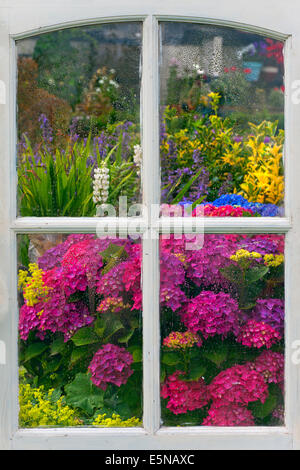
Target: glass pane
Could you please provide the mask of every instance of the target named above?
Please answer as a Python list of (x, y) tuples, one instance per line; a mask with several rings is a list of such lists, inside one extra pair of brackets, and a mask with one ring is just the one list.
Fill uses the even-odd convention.
[(161, 140), (162, 202), (169, 204), (184, 204), (205, 205), (205, 216), (283, 216), (284, 184), (283, 157), (284, 127), (284, 83), (283, 42), (232, 28), (188, 23), (161, 23), (161, 66), (160, 70), (161, 100)]
[(86, 234), (31, 234), (18, 236), (18, 280), (20, 312), (19, 317), (20, 412), (19, 423), (20, 428), (34, 427), (77, 426), (132, 427), (142, 426), (142, 328), (140, 276), (141, 266), (141, 246), (139, 242), (117, 239), (102, 239)]
[(284, 236), (275, 234), (245, 235), (206, 234), (193, 249), (190, 238), (184, 237), (180, 239), (162, 237), (160, 244), (161, 284), (160, 294), (161, 310), (161, 399), (163, 423), (168, 426), (275, 426), (284, 424)]
[(17, 41), (18, 65), (18, 213), (22, 216), (95, 216), (98, 205), (111, 204), (109, 215), (118, 214), (119, 196), (126, 196), (129, 203), (140, 202), (140, 178), (141, 156), (139, 119), (140, 95), (140, 64), (142, 33), (141, 23), (134, 22), (110, 24), (61, 30)]

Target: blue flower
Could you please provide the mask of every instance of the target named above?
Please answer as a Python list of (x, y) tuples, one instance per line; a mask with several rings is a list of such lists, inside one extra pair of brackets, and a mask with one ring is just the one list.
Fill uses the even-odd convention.
[(276, 205), (272, 204), (265, 204), (253, 202), (248, 202), (245, 198), (240, 195), (234, 194), (225, 194), (216, 199), (212, 204), (216, 207), (225, 206), (225, 205), (238, 206), (243, 207), (247, 209), (251, 209), (254, 212), (266, 217), (271, 216), (278, 216), (280, 211)]

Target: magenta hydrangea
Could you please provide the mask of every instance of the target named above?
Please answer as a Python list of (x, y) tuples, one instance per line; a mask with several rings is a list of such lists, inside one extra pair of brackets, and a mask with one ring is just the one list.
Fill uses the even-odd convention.
[(211, 291), (202, 291), (198, 296), (190, 300), (186, 308), (181, 316), (182, 321), (188, 329), (194, 333), (201, 332), (206, 339), (211, 336), (218, 335), (225, 337), (230, 333), (238, 334), (239, 328), (239, 317), (240, 313), (237, 301), (228, 294), (223, 292), (216, 293)]
[(39, 329), (40, 324), (40, 318), (38, 315), (39, 312), (43, 307), (41, 303), (33, 306), (29, 306), (25, 303), (20, 309), (19, 318), (19, 328), (20, 338), (23, 340), (27, 340), (29, 334), (31, 330)]
[(264, 347), (269, 348), (274, 344), (280, 340), (282, 336), (273, 328), (267, 324), (263, 322), (258, 322), (254, 320), (249, 320), (241, 329), (237, 337), (237, 342), (239, 342), (245, 346), (251, 347), (258, 348)]
[(160, 277), (161, 281), (160, 290), (160, 301), (162, 306), (166, 306), (175, 311), (183, 307), (187, 299), (181, 287), (185, 282), (185, 271), (182, 259), (175, 254), (162, 251), (160, 255)]
[(41, 269), (46, 270), (52, 269), (52, 268), (60, 266), (62, 258), (71, 246), (85, 240), (89, 240), (94, 239), (94, 235), (90, 234), (72, 234), (67, 237), (65, 241), (47, 250), (38, 260), (38, 264)]
[(282, 384), (284, 380), (284, 354), (268, 350), (262, 352), (249, 366), (254, 369), (262, 375), (267, 383), (273, 383)]
[(196, 381), (184, 381), (181, 377), (185, 376), (184, 372), (177, 371), (167, 378), (161, 389), (161, 396), (166, 399), (169, 398), (167, 405), (168, 409), (175, 414), (181, 414), (201, 408), (207, 404), (209, 400), (208, 389), (207, 385), (202, 377)]
[(123, 277), (125, 270), (126, 266), (125, 262), (121, 262), (110, 269), (107, 273), (103, 274), (97, 283), (96, 290), (99, 295), (113, 297), (121, 297), (125, 291), (125, 287), (123, 281)]
[(26, 341), (31, 330), (36, 330), (43, 335), (48, 331), (54, 333), (58, 332), (63, 333), (66, 342), (79, 329), (92, 323), (94, 320), (90, 314), (87, 306), (82, 301), (73, 302), (69, 302), (66, 292), (64, 273), (61, 268), (56, 268), (46, 271), (43, 275), (43, 281), (49, 289), (49, 294), (46, 299), (41, 299), (41, 301), (36, 303), (33, 307), (29, 307), (26, 303), (21, 307), (19, 321), (20, 337)]
[(253, 415), (250, 410), (243, 406), (235, 404), (229, 404), (231, 405), (217, 407), (212, 405), (208, 412), (208, 416), (203, 420), (202, 425), (207, 426), (252, 426), (255, 424)]
[(248, 365), (236, 365), (221, 372), (213, 379), (209, 386), (209, 392), (215, 408), (225, 406), (233, 404), (246, 405), (250, 402), (260, 400), (263, 404), (268, 395), (268, 387), (264, 380), (263, 376), (255, 370), (251, 370)]
[(198, 286), (213, 286), (223, 288), (235, 289), (222, 274), (221, 269), (230, 264), (230, 256), (235, 253), (238, 239), (238, 235), (226, 234), (204, 234), (204, 243), (202, 248), (198, 250), (194, 250), (186, 251), (186, 264), (187, 268), (186, 275), (190, 279)]
[(259, 322), (263, 322), (267, 324), (277, 331), (282, 336), (284, 332), (284, 301), (280, 299), (270, 298), (265, 299), (258, 299), (252, 313), (252, 318)]
[(132, 354), (122, 347), (112, 344), (106, 344), (99, 349), (95, 354), (88, 368), (88, 369), (91, 374), (91, 381), (95, 385), (105, 391), (109, 383), (119, 386), (127, 383), (128, 378), (133, 374), (133, 370), (130, 367), (133, 361)]

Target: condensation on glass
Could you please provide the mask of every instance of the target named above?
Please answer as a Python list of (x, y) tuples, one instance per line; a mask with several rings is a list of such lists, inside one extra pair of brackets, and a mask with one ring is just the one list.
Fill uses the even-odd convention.
[(163, 235), (160, 241), (160, 271), (161, 281), (160, 294), (161, 316), (161, 400), (162, 420), (165, 426), (280, 426), (284, 424), (284, 235), (272, 234), (201, 234), (179, 238)]
[(205, 216), (283, 216), (284, 184), (283, 151), (284, 135), (284, 81), (283, 42), (267, 37), (227, 27), (177, 22), (167, 22), (160, 25), (161, 50), (160, 59), (161, 168), (162, 176), (161, 202), (174, 205), (183, 204), (206, 205)]
[(141, 242), (125, 239), (103, 239), (87, 234), (38, 234), (18, 235), (18, 276), (19, 316), (19, 424), (21, 428), (84, 426), (111, 427), (142, 427), (142, 325), (141, 302)]
[(71, 28), (43, 34), (17, 41), (18, 67), (17, 114), (18, 122), (18, 215), (23, 216), (85, 216), (104, 215), (100, 205), (109, 204), (106, 210), (111, 217), (118, 214), (119, 196), (127, 197), (128, 204), (140, 201), (141, 186), (140, 181), (141, 164), (140, 129), (139, 123), (140, 107), (140, 66), (142, 31), (141, 22), (104, 24), (96, 26)]

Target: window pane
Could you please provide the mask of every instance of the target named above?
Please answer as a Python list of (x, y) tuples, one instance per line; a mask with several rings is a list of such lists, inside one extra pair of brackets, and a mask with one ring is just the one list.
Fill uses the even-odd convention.
[(232, 28), (197, 24), (168, 22), (161, 24), (161, 141), (162, 203), (205, 205), (205, 216), (283, 216), (284, 183), (283, 164), (284, 118), (284, 89), (283, 42)]
[(190, 238), (162, 238), (160, 244), (161, 286), (160, 292), (161, 312), (161, 391), (163, 424), (170, 426), (200, 425), (215, 426), (273, 426), (284, 425), (284, 236), (272, 234), (246, 235), (205, 234), (204, 238), (193, 241), (199, 245), (192, 247)]
[(61, 234), (32, 234), (18, 236), (18, 280), (20, 312), (19, 318), (20, 406), (19, 427), (67, 426), (137, 427), (142, 425), (142, 329), (140, 276), (141, 254), (141, 244), (130, 240), (96, 238), (92, 235), (82, 234), (65, 235)]
[(141, 156), (139, 123), (140, 91), (140, 63), (142, 32), (141, 24), (135, 22), (110, 24), (61, 30), (17, 41), (18, 63), (18, 211), (20, 216), (94, 216), (99, 205), (108, 203), (113, 206), (109, 215), (114, 215), (120, 196), (126, 196), (129, 203), (140, 202), (140, 176)]

